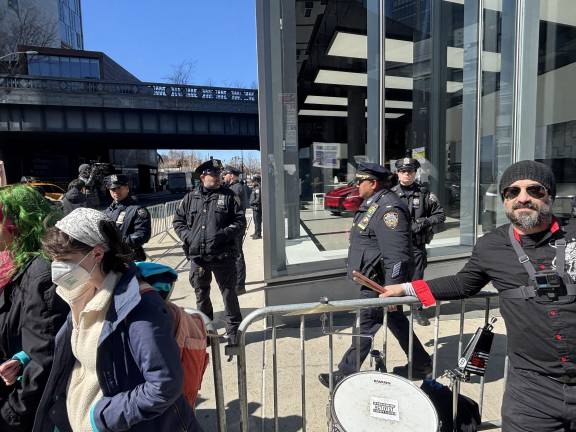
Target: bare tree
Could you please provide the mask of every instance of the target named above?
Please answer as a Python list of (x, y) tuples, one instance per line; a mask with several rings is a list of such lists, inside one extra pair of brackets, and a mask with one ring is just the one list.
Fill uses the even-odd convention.
[(176, 65), (172, 65), (172, 72), (167, 76), (163, 78), (172, 84), (181, 85), (190, 85), (197, 65), (197, 60), (185, 60), (180, 63)]
[[(37, 8), (32, 6), (28, 7), (21, 7), (16, 10), (6, 11), (4, 15), (0, 19), (3, 24), (0, 28), (0, 55), (3, 55), (18, 51), (18, 46), (33, 46), (40, 47), (53, 46), (58, 42), (57, 22), (46, 17), (39, 12)], [(8, 72), (12, 73), (19, 67), (17, 57), (8, 68)], [(14, 13), (13, 18), (7, 15)]]

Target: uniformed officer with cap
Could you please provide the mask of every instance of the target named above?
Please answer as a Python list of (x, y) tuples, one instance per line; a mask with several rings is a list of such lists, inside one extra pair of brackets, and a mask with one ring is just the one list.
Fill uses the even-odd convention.
[[(233, 191), (240, 203), (242, 209), (245, 209), (247, 204), (246, 201), (244, 186), (239, 181), (240, 172), (236, 167), (228, 166), (223, 170), (224, 181), (228, 188)], [(236, 245), (238, 253), (236, 260), (237, 281), (236, 286), (236, 290), (237, 294), (244, 294), (246, 291), (245, 287), (246, 269), (244, 255), (242, 250), (245, 231), (244, 229), (236, 238)]]
[(262, 215), (261, 192), (261, 177), (258, 175), (254, 175), (252, 178), (252, 192), (250, 198), (250, 206), (253, 212), (254, 228), (254, 233), (251, 237), (254, 239), (261, 239), (262, 225)]
[[(411, 221), (413, 248), (414, 270), (412, 280), (418, 280), (423, 278), (427, 262), (426, 244), (430, 243), (433, 237), (433, 227), (440, 225), (444, 222), (446, 218), (444, 210), (435, 194), (431, 192), (423, 185), (416, 181), (416, 173), (420, 166), (419, 161), (413, 158), (406, 157), (396, 161), (395, 166), (397, 170), (399, 183), (391, 189), (402, 199), (409, 209)], [(414, 315), (419, 325), (426, 326), (431, 324), (423, 311), (417, 310)]]
[(143, 245), (148, 242), (151, 236), (151, 218), (149, 212), (134, 199), (130, 194), (128, 183), (128, 176), (121, 174), (113, 174), (105, 178), (104, 183), (114, 201), (103, 213), (115, 221), (122, 235), (123, 241), (131, 247), (134, 253), (134, 259), (137, 261), (146, 261), (146, 256), (144, 252)]
[[(383, 285), (391, 281), (402, 283), (411, 281), (412, 265), (410, 218), (406, 205), (390, 190), (392, 175), (385, 167), (374, 163), (361, 163), (358, 168), (355, 179), (359, 189), (359, 194), (364, 200), (355, 215), (350, 234), (350, 243), (348, 255), (348, 278), (352, 279), (352, 271), (356, 270)], [(397, 339), (407, 356), (409, 351), (409, 322), (400, 307), (396, 311), (388, 313), (388, 327)], [(371, 308), (361, 310), (360, 323), (360, 334), (374, 336), (383, 323), (383, 308)], [(413, 376), (421, 378), (427, 376), (431, 371), (431, 359), (416, 336), (414, 334), (413, 345)], [(335, 384), (347, 375), (357, 372), (361, 368), (356, 362), (356, 341), (353, 341), (350, 347), (344, 355), (334, 375)], [(359, 342), (361, 363), (367, 357), (372, 343), (369, 338), (362, 337)], [(360, 298), (376, 298), (379, 294), (363, 286), (360, 290)], [(407, 377), (407, 366), (394, 368), (394, 373)], [(319, 381), (328, 387), (329, 378), (328, 374), (319, 374)]]
[(226, 331), (229, 345), (237, 345), (237, 333), (242, 317), (236, 291), (236, 273), (235, 260), (238, 253), (236, 239), (244, 230), (246, 225), (244, 211), (239, 201), (231, 190), (220, 185), (220, 175), (223, 167), (220, 160), (210, 159), (199, 166), (195, 172), (200, 175), (201, 186), (186, 195), (177, 210), (173, 222), (173, 226), (178, 236), (183, 242), (184, 251), (191, 264), (189, 279), (196, 296), (197, 308), (210, 318), (214, 318), (213, 309), (210, 297), (210, 283), (214, 274), (223, 298), (227, 320)]

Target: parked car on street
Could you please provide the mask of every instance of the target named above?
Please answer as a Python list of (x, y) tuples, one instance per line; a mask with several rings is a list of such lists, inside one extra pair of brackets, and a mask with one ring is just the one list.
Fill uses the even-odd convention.
[(344, 212), (348, 212), (352, 213), (357, 211), (363, 201), (363, 200), (359, 195), (359, 189), (357, 185), (351, 182), (346, 185), (338, 187), (326, 193), (324, 197), (324, 208), (334, 215), (339, 216)]

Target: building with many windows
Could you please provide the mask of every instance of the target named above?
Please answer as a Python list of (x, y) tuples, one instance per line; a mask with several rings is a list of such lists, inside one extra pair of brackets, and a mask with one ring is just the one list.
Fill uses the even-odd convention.
[[(447, 221), (429, 246), (429, 276), (456, 271), (482, 233), (506, 221), (496, 187), (503, 170), (514, 161), (532, 158), (552, 166), (559, 184), (554, 212), (563, 217), (570, 217), (570, 199), (576, 195), (576, 84), (576, 1), (560, 0), (257, 0), (261, 142), (263, 170), (264, 222), (269, 235), (265, 240), (265, 278), (272, 282), (301, 278), (336, 277), (344, 273), (352, 214), (344, 209), (325, 208), (325, 194), (349, 183), (360, 161), (374, 161), (390, 167), (408, 152), (422, 161), (419, 176), (439, 197), (447, 212)], [(291, 300), (314, 301), (326, 293), (333, 299), (340, 295), (335, 281), (323, 285), (316, 281), (307, 288), (269, 291), (269, 303)]]

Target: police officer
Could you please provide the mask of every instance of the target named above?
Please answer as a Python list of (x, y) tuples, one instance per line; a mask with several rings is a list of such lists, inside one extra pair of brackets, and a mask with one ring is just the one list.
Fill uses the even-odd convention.
[(237, 253), (237, 238), (245, 228), (245, 216), (238, 199), (231, 190), (221, 185), (220, 176), (222, 169), (221, 160), (210, 159), (199, 166), (195, 171), (200, 176), (201, 186), (186, 195), (177, 210), (173, 222), (173, 226), (178, 236), (183, 242), (184, 251), (191, 264), (189, 279), (196, 296), (197, 308), (210, 318), (214, 318), (213, 309), (210, 297), (210, 283), (214, 274), (223, 298), (227, 323), (226, 330), (229, 345), (236, 345), (238, 327), (242, 319), (236, 289), (237, 282), (235, 261)]
[[(351, 229), (348, 259), (348, 277), (352, 279), (352, 271), (356, 270), (381, 284), (406, 282), (411, 280), (412, 268), (410, 217), (406, 205), (390, 189), (391, 174), (386, 168), (374, 163), (363, 163), (359, 165), (355, 179), (359, 189), (359, 194), (364, 200), (354, 217), (354, 221)], [(409, 322), (400, 307), (398, 310), (388, 313), (388, 326), (399, 342), (404, 352), (408, 355), (409, 345)], [(383, 323), (383, 308), (371, 308), (361, 310), (360, 323), (360, 334), (374, 336)], [(432, 371), (430, 357), (414, 334), (413, 345), (413, 376), (423, 378)], [(356, 364), (356, 344), (354, 340), (342, 359), (334, 376), (335, 383), (360, 369), (360, 365)], [(369, 353), (371, 344), (368, 338), (362, 337), (360, 341), (360, 360), (362, 363)], [(367, 288), (361, 287), (360, 298), (375, 298), (379, 294)], [(320, 374), (319, 381), (328, 388), (329, 374)], [(394, 373), (407, 376), (407, 366), (394, 368)]]
[(81, 164), (78, 169), (79, 172), (78, 179), (83, 182), (85, 186), (86, 203), (87, 207), (96, 208), (100, 206), (100, 197), (98, 193), (98, 180), (96, 170), (89, 164)]
[[(399, 183), (391, 189), (407, 204), (410, 213), (413, 247), (413, 255), (414, 265), (413, 280), (418, 280), (424, 278), (424, 271), (427, 265), (427, 259), (426, 244), (430, 243), (433, 237), (433, 227), (444, 223), (446, 218), (444, 210), (435, 194), (416, 181), (416, 173), (420, 166), (419, 160), (407, 157), (396, 161), (395, 166), (397, 170)], [(416, 310), (414, 316), (418, 324), (425, 326), (431, 325), (429, 321), (422, 310)]]
[(250, 206), (253, 212), (254, 226), (255, 230), (253, 235), (251, 237), (254, 239), (261, 239), (262, 223), (261, 189), (260, 186), (261, 181), (261, 177), (258, 175), (254, 175), (252, 178), (252, 192), (250, 196)]
[(146, 256), (144, 252), (143, 245), (148, 242), (151, 236), (151, 220), (150, 215), (146, 208), (140, 205), (130, 194), (128, 183), (128, 176), (120, 174), (113, 174), (105, 178), (104, 183), (110, 194), (113, 200), (109, 207), (103, 213), (115, 222), (121, 232), (123, 241), (132, 248), (135, 261), (146, 261)]
[(500, 181), (499, 191), (510, 223), (499, 227), (479, 238), (468, 261), (462, 270), (455, 275), (426, 281), (414, 281), (410, 284), (389, 286), (386, 296), (417, 295), (425, 306), (434, 304), (436, 300), (458, 299), (474, 295), (490, 282), (499, 291), (500, 309), (507, 330), (507, 351), (510, 367), (508, 373), (502, 407), (502, 430), (506, 432), (535, 431), (576, 431), (576, 339), (574, 335), (576, 323), (576, 226), (572, 224), (562, 226), (553, 214), (552, 207), (556, 193), (556, 183), (553, 172), (544, 164), (533, 161), (522, 161), (512, 165), (505, 170)]
[[(243, 211), (246, 207), (245, 190), (243, 185), (239, 182), (240, 171), (232, 166), (228, 166), (223, 170), (224, 181), (228, 188), (233, 191)], [(245, 230), (243, 230), (236, 238), (236, 246), (238, 253), (236, 260), (237, 281), (236, 286), (236, 291), (238, 295), (246, 293), (245, 285), (246, 271), (245, 261), (242, 247), (244, 238)]]

